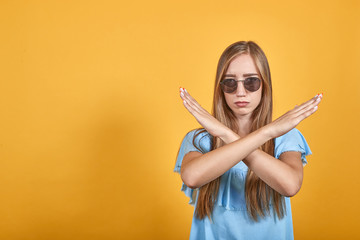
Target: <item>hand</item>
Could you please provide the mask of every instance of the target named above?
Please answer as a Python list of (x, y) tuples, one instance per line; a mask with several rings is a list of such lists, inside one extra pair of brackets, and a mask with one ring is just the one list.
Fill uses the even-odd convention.
[(321, 95), (317, 95), (304, 103), (287, 112), (283, 115), (276, 119), (276, 120), (265, 126), (267, 129), (268, 136), (271, 138), (275, 138), (280, 136), (286, 133), (297, 126), (299, 123), (317, 111), (319, 104), (323, 96)]
[(185, 107), (196, 119), (204, 128), (210, 134), (215, 137), (220, 137), (222, 136), (229, 131), (229, 128), (228, 128), (215, 118), (208, 112), (203, 108), (200, 105), (184, 88), (180, 88), (180, 96), (182, 99)]

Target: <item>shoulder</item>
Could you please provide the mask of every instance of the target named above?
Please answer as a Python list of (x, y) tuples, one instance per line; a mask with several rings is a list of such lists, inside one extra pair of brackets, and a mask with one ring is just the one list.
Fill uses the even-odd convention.
[(294, 128), (285, 134), (277, 138), (275, 138), (275, 148), (277, 145), (284, 144), (291, 145), (298, 144), (302, 145), (305, 143), (307, 144), (305, 137), (303, 135), (298, 129)]
[(195, 151), (202, 153), (205, 153), (210, 151), (211, 149), (212, 137), (208, 132), (203, 129), (195, 129), (188, 132), (183, 139), (180, 148), (178, 152), (177, 157), (176, 163), (174, 171), (180, 173), (183, 158), (188, 152)]
[(295, 128), (285, 134), (277, 138), (275, 138), (275, 145), (274, 154), (276, 158), (280, 158), (279, 157), (283, 152), (292, 151), (301, 152), (302, 154), (302, 158), (304, 165), (306, 164), (306, 160), (305, 156), (312, 154), (312, 153), (306, 140), (302, 133), (297, 129)]
[(194, 129), (188, 132), (186, 135), (187, 136), (190, 138), (194, 138), (198, 141), (199, 141), (204, 138), (209, 139), (213, 138), (212, 137), (205, 129), (201, 128), (196, 128), (198, 129)]
[(280, 143), (284, 141), (295, 140), (299, 139), (299, 138), (303, 139), (304, 138), (302, 134), (298, 129), (294, 128), (293, 129), (283, 135), (279, 137), (275, 138), (275, 144), (278, 143)]
[(194, 129), (188, 132), (185, 137), (184, 140), (185, 141), (189, 144), (193, 145), (195, 147), (199, 148), (202, 152), (206, 152), (210, 151), (212, 139), (212, 137), (205, 129), (197, 128), (199, 129)]

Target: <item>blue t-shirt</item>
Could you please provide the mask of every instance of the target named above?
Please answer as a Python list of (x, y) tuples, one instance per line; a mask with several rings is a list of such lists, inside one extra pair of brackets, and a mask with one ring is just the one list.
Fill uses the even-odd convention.
[[(212, 223), (207, 216), (201, 220), (193, 216), (190, 235), (190, 239), (203, 240), (222, 239), (226, 240), (235, 239), (248, 239), (255, 240), (260, 239), (285, 240), (294, 239), (290, 199), (291, 198), (285, 197), (286, 213), (283, 219), (279, 219), (272, 211), (270, 216), (261, 219), (257, 222), (253, 221), (248, 215), (246, 208), (245, 193), (245, 183), (248, 167), (241, 161), (222, 175), (218, 193), (212, 214)], [(282, 152), (292, 151), (301, 152), (301, 157), (304, 166), (307, 162), (305, 156), (311, 154), (310, 149), (304, 137), (295, 127), (287, 133), (275, 139), (274, 157), (278, 159)], [(192, 130), (183, 139), (178, 155), (174, 171), (180, 173), (181, 166), (184, 155), (191, 151), (202, 152), (193, 146), (193, 138), (197, 130)], [(210, 151), (212, 136), (205, 131), (197, 136), (195, 140), (195, 145), (199, 147), (205, 153)], [(190, 198), (190, 204), (194, 205), (194, 214), (196, 208), (198, 193), (197, 189), (188, 188), (183, 182), (181, 190)]]

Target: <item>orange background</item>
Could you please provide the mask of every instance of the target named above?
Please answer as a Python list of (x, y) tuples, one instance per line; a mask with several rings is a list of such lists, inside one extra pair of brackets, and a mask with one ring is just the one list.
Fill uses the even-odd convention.
[(212, 1), (79, 1), (0, 1), (0, 193), (0, 239), (14, 240), (19, 239), (188, 239), (193, 209), (188, 203), (188, 199), (180, 190), (181, 178), (173, 172), (176, 154), (183, 136), (191, 129), (198, 127), (197, 123), (182, 105), (177, 91), (180, 86), (185, 87), (206, 109), (211, 110), (214, 78), (217, 62), (223, 50), (237, 40), (254, 40), (262, 47), (268, 57), (273, 78), (275, 117), (320, 92), (324, 92), (324, 98), (316, 114), (299, 125), (298, 129), (304, 134), (313, 152), (308, 158), (302, 189), (292, 200), (295, 239), (354, 239), (359, 238), (359, 158), (357, 153), (360, 115), (360, 74), (359, 70), (360, 48), (360, 1)]

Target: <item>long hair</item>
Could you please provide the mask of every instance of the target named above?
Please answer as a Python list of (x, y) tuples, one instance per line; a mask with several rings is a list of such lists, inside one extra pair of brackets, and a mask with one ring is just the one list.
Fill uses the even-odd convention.
[[(227, 104), (223, 92), (220, 87), (220, 82), (227, 70), (231, 61), (236, 57), (242, 54), (249, 54), (252, 58), (255, 64), (258, 73), (262, 80), (262, 95), (260, 103), (253, 112), (251, 117), (252, 121), (251, 132), (256, 130), (266, 125), (272, 121), (272, 88), (270, 71), (267, 59), (264, 53), (258, 45), (251, 41), (240, 41), (232, 44), (225, 49), (220, 58), (218, 63), (215, 82), (213, 104), (212, 115), (223, 124), (235, 132), (239, 131), (235, 116)], [(258, 221), (259, 217), (264, 217), (270, 214), (272, 208), (277, 215), (279, 219), (283, 218), (285, 210), (284, 197), (270, 187), (263, 181), (252, 171), (248, 168), (245, 185), (245, 191), (246, 205), (248, 214), (254, 221)], [(200, 187), (198, 195), (198, 200), (195, 212), (197, 218), (202, 219), (207, 215), (211, 221), (211, 214), (213, 210), (220, 183), (221, 176), (216, 179)], [(272, 139), (263, 144), (260, 149), (274, 157), (274, 140)], [(211, 149), (214, 150), (224, 145), (224, 143), (219, 137), (213, 137)], [(200, 133), (206, 131), (203, 129), (194, 136), (194, 140)]]

